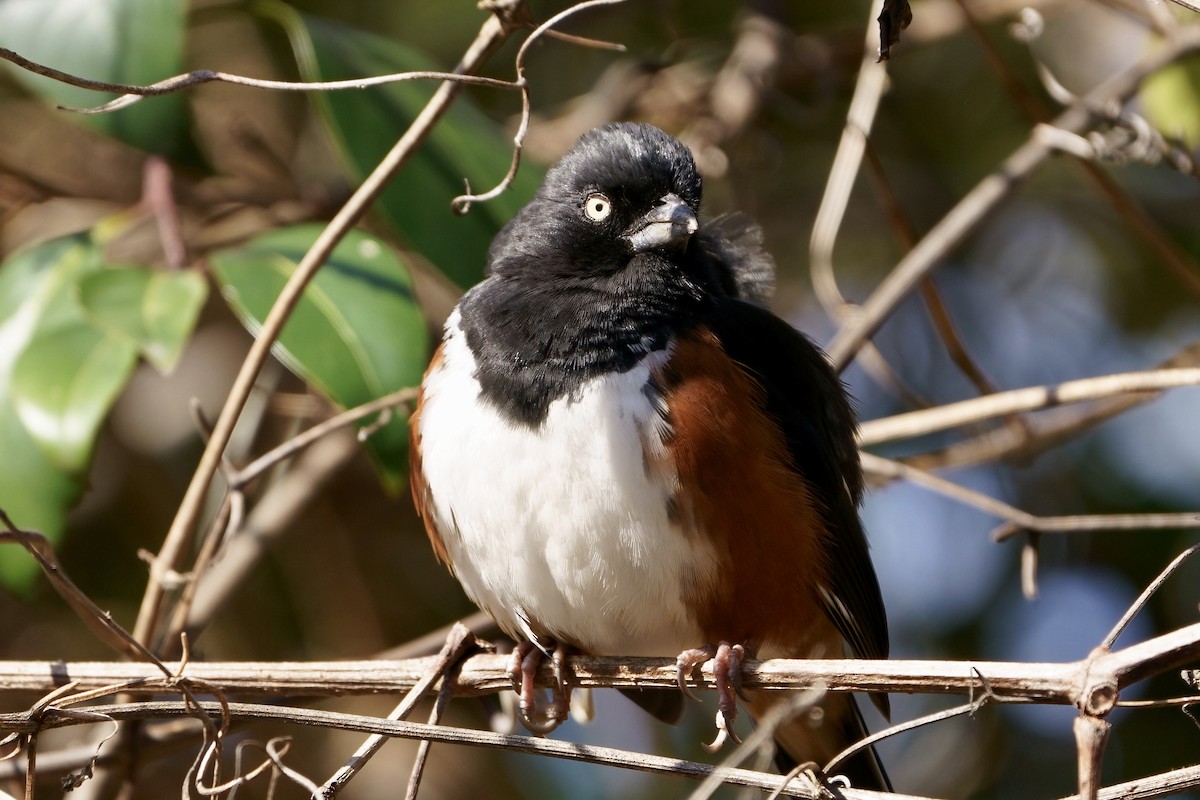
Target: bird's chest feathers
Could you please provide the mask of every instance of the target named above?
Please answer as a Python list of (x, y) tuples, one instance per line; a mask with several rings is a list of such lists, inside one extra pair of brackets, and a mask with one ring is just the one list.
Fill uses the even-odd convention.
[(511, 633), (536, 640), (553, 637), (597, 653), (666, 654), (700, 640), (685, 600), (690, 588), (714, 572), (712, 550), (681, 529), (673, 517), (673, 478), (661, 457), (667, 432), (662, 401), (652, 387), (652, 374), (668, 353), (652, 352), (630, 370), (593, 377), (551, 403), (543, 421), (537, 427), (511, 419), (481, 395), (474, 358), (463, 336), (451, 326), (439, 368), (427, 376), (419, 425), (423, 476), (429, 487), (438, 530), (453, 570), (471, 597)]

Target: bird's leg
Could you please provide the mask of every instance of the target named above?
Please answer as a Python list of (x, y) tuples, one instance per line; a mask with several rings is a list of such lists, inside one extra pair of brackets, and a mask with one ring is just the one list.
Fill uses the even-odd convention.
[(570, 692), (565, 675), (565, 663), (568, 652), (568, 645), (555, 643), (552, 653), (552, 670), (557, 685), (551, 690), (552, 702), (543, 712), (539, 711), (537, 704), (536, 675), (546, 653), (530, 641), (522, 641), (515, 646), (509, 668), (509, 673), (519, 697), (519, 708), (523, 723), (532, 733), (543, 735), (550, 733), (564, 722), (569, 714)]
[(717, 737), (705, 747), (711, 751), (719, 749), (727, 739), (738, 740), (732, 729), (737, 713), (737, 695), (741, 695), (741, 666), (746, 656), (744, 645), (721, 642), (716, 646), (707, 646), (686, 650), (677, 656), (677, 682), (682, 692), (693, 699), (697, 699), (687, 686), (687, 679), (699, 667), (711, 658), (714, 663), (713, 670), (718, 696), (718, 711), (716, 717)]

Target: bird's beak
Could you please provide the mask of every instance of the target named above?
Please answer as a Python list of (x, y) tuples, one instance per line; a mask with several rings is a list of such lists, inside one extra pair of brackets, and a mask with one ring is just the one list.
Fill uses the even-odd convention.
[(695, 213), (685, 201), (674, 193), (669, 193), (660, 199), (658, 205), (631, 226), (630, 231), (626, 236), (634, 251), (638, 253), (660, 248), (682, 248), (698, 229), (698, 223)]

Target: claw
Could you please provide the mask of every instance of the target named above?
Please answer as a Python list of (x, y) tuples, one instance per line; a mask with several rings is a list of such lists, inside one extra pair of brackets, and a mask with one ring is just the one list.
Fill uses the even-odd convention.
[(570, 693), (566, 678), (567, 645), (556, 645), (552, 657), (552, 670), (558, 687), (552, 693), (552, 701), (543, 713), (538, 709), (536, 682), (537, 672), (545, 656), (542, 650), (532, 643), (525, 641), (516, 644), (509, 667), (509, 673), (519, 697), (519, 712), (525, 727), (534, 734), (545, 735), (559, 727), (568, 718), (570, 706)]
[(566, 668), (567, 646), (559, 644), (554, 650), (552, 656), (552, 673), (555, 678), (558, 694), (567, 694), (566, 673)]
[(707, 661), (715, 657), (717, 649), (712, 645), (686, 650), (677, 655), (677, 684), (684, 696), (699, 703), (700, 699), (688, 686), (688, 678), (693, 677), (699, 686), (701, 679), (699, 675), (695, 674), (697, 669)]
[(711, 753), (715, 753), (721, 749), (727, 741), (732, 741), (735, 745), (739, 745), (743, 742), (731, 729), (732, 720), (727, 718), (721, 710), (717, 710), (715, 717), (715, 725), (717, 732), (715, 737), (712, 742), (706, 743), (702, 743), (702, 747), (707, 751)]
[[(742, 688), (741, 666), (746, 657), (745, 647), (740, 644), (731, 645), (727, 642), (722, 642), (715, 647), (711, 645), (684, 651), (677, 656), (677, 682), (684, 695), (692, 699), (698, 699), (687, 685), (687, 677), (709, 659), (713, 659), (713, 671), (718, 697), (718, 709), (716, 721), (717, 734), (712, 742), (703, 746), (711, 752), (715, 752), (728, 740), (740, 742), (731, 729), (737, 716), (737, 696), (745, 698)], [(696, 676), (698, 685), (701, 680)]]
[[(724, 729), (736, 743), (737, 737), (732, 734), (732, 727), (737, 715), (737, 704), (735, 692), (740, 693), (742, 663), (745, 658), (745, 649), (741, 644), (733, 645), (723, 642), (717, 646), (713, 670), (718, 692), (718, 730)], [(719, 724), (723, 721), (724, 725)]]

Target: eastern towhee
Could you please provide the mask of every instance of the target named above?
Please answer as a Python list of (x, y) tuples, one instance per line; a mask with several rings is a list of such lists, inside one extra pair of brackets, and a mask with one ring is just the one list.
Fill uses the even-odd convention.
[[(845, 644), (860, 657), (885, 658), (889, 649), (884, 608), (857, 511), (863, 488), (852, 410), (841, 382), (817, 346), (760, 305), (770, 294), (774, 268), (757, 227), (738, 215), (700, 224), (701, 181), (688, 148), (655, 127), (620, 122), (588, 132), (548, 173), (535, 198), (497, 235), (490, 249), (487, 278), (467, 292), (447, 322), (411, 421), (413, 497), (438, 557), (448, 565), (471, 598), (517, 641), (525, 720), (535, 728), (532, 673), (541, 655), (567, 647), (598, 655), (659, 656), (679, 653), (680, 686), (696, 664), (715, 656), (722, 718), (737, 713), (732, 689), (743, 653), (764, 657), (842, 657)], [(789, 722), (775, 737), (787, 757), (823, 764), (865, 733), (852, 695), (829, 692), (819, 711)], [(842, 769), (856, 787), (887, 788), (887, 779), (870, 749)], [(634, 696), (661, 718), (678, 717), (681, 694)], [(781, 694), (748, 691), (744, 703), (754, 717), (763, 714)], [(561, 691), (549, 724), (563, 716)], [(886, 711), (886, 695), (873, 698)]]

